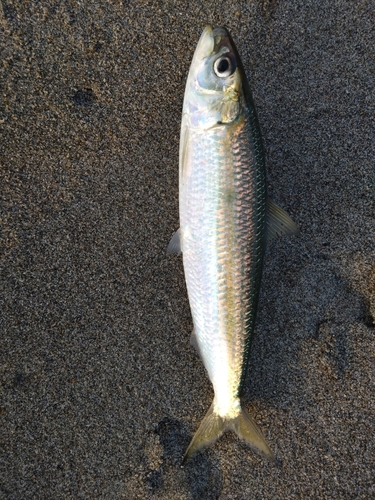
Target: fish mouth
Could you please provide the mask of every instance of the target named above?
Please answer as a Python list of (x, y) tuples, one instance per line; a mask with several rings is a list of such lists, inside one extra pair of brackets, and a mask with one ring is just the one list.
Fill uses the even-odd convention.
[(208, 57), (212, 52), (214, 48), (214, 39), (212, 35), (213, 29), (211, 25), (207, 25), (203, 31), (196, 47), (194, 55), (192, 64), (200, 62)]
[(217, 27), (213, 28), (211, 25), (207, 25), (203, 31), (197, 45), (195, 53), (194, 58), (196, 62), (204, 60), (208, 57), (213, 53), (218, 51), (218, 47), (223, 44), (231, 46), (230, 36), (227, 30), (223, 27)]

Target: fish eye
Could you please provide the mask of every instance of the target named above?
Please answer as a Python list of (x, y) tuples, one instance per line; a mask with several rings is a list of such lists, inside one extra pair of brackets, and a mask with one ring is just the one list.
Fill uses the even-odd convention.
[(214, 71), (217, 76), (221, 78), (224, 78), (229, 76), (233, 74), (235, 69), (234, 65), (229, 57), (225, 56), (223, 56), (219, 58), (214, 62)]

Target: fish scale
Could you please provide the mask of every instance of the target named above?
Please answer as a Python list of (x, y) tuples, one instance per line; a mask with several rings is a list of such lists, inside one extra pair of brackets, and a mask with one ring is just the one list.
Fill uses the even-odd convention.
[[(196, 130), (191, 132), (189, 143), (192, 153), (189, 157), (195, 172), (185, 179), (183, 190), (188, 209), (182, 211), (181, 226), (189, 234), (184, 240), (183, 260), (190, 304), (201, 353), (213, 384), (218, 407), (228, 406), (227, 398), (230, 397), (228, 413), (232, 412), (231, 403), (235, 404), (238, 398), (244, 365), (245, 350), (255, 319), (252, 310), (255, 306), (251, 283), (252, 278), (261, 272), (260, 262), (263, 254), (262, 243), (257, 242), (258, 226), (262, 224), (257, 214), (262, 211), (264, 220), (265, 190), (258, 187), (259, 181), (263, 176), (257, 170), (264, 168), (262, 164), (257, 166), (250, 131), (249, 119), (247, 117), (231, 129), (231, 137), (224, 154), (222, 154), (222, 130), (204, 131)], [(227, 377), (223, 377), (223, 362), (228, 366)], [(226, 401), (220, 402), (221, 393)]]

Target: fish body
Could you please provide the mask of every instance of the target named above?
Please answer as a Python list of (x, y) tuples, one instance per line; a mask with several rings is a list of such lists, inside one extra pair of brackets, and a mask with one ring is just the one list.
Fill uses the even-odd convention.
[(240, 400), (245, 378), (251, 342), (254, 330), (268, 227), (271, 239), (276, 233), (295, 232), (296, 227), (286, 213), (267, 201), (264, 152), (255, 108), (239, 55), (226, 29), (207, 26), (201, 36), (194, 55), (187, 81), (184, 100), (180, 142), (179, 197), (180, 228), (171, 241), (168, 251), (182, 250), (185, 276), (194, 326), (193, 338), (214, 388), (214, 401), (188, 448), (185, 458), (214, 441), (227, 429), (233, 430), (254, 448), (269, 457), (273, 455), (258, 427), (241, 405)]

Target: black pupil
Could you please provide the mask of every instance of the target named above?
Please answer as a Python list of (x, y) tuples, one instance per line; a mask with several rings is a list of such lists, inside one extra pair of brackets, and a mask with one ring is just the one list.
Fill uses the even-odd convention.
[(229, 68), (229, 61), (226, 59), (222, 59), (219, 63), (217, 67), (219, 73), (223, 73), (227, 71)]

